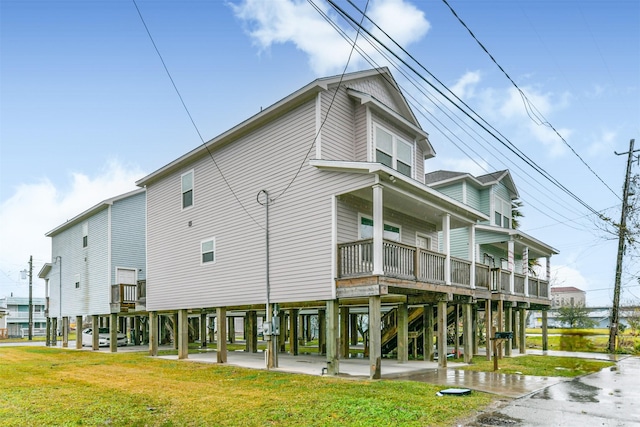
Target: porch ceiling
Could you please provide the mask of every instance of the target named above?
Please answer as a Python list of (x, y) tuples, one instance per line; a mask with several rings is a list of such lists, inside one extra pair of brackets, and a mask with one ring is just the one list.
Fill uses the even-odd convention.
[[(437, 231), (441, 231), (442, 227), (442, 219), (444, 215), (450, 212), (425, 199), (413, 195), (409, 195), (390, 186), (385, 186), (383, 194), (383, 203), (384, 207), (435, 225)], [(367, 187), (350, 192), (349, 194), (367, 201), (373, 204), (373, 192), (371, 188)], [(452, 214), (450, 224), (452, 229), (456, 228), (467, 227), (472, 223), (461, 220)]]

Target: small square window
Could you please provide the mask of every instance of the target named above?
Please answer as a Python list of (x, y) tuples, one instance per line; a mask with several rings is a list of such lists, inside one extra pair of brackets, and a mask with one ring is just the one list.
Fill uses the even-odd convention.
[(201, 242), (201, 264), (210, 263), (215, 262), (215, 239), (208, 239), (210, 240), (205, 240)]
[(82, 224), (82, 247), (85, 248), (88, 246), (88, 223), (86, 222)]
[(75, 282), (75, 288), (78, 289), (80, 288), (80, 282)]

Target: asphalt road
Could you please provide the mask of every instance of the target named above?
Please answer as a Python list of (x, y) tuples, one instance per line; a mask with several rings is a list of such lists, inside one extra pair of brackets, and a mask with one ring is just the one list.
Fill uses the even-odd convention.
[(618, 362), (617, 366), (592, 374), (552, 385), (529, 395), (512, 401), (505, 406), (493, 412), (480, 415), (472, 425), (479, 426), (553, 426), (571, 427), (610, 426), (623, 427), (640, 426), (640, 357), (628, 357)]

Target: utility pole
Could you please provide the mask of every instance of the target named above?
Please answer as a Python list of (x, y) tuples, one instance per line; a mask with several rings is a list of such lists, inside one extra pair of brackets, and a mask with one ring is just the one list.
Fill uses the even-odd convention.
[(621, 155), (628, 154), (627, 166), (623, 190), (622, 209), (618, 233), (619, 239), (615, 277), (613, 305), (611, 313), (610, 324), (610, 331), (608, 347), (610, 353), (615, 352), (618, 332), (619, 320), (619, 310), (621, 286), (621, 281), (623, 257), (627, 230), (626, 227), (626, 222), (628, 211), (628, 204), (629, 190), (631, 171), (631, 167), (633, 160), (633, 153), (640, 150), (634, 150), (634, 146), (635, 140), (631, 138), (629, 151), (625, 153), (621, 153), (613, 152), (617, 155)]
[(31, 254), (29, 261), (29, 304), (28, 308), (29, 312), (28, 317), (28, 340), (31, 341), (33, 337), (33, 303), (32, 294), (33, 262), (33, 257)]

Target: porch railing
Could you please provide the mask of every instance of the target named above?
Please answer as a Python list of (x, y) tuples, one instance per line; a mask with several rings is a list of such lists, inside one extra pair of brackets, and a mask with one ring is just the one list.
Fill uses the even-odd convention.
[(111, 286), (111, 303), (115, 304), (128, 305), (135, 305), (137, 298), (137, 291), (138, 285), (134, 284), (117, 284)]
[[(383, 267), (385, 275), (410, 280), (424, 281), (434, 283), (445, 283), (445, 268), (446, 258), (445, 254), (411, 246), (387, 240), (383, 240)], [(369, 275), (373, 273), (373, 239), (365, 239), (357, 241), (339, 244), (338, 248), (337, 261), (338, 277), (345, 278)], [(475, 268), (475, 287), (505, 293), (510, 293), (510, 282), (512, 272), (498, 268), (491, 268), (487, 265), (476, 263)], [(463, 259), (451, 257), (451, 282), (456, 285), (463, 286), (471, 286), (471, 262)], [(549, 294), (548, 282), (529, 276), (528, 288), (529, 296), (535, 297), (548, 298)], [(132, 292), (127, 288), (115, 288), (119, 286), (124, 287), (133, 286), (134, 292), (125, 295), (125, 300), (135, 302), (136, 297), (143, 297), (142, 290), (138, 284), (139, 295), (135, 295), (135, 285), (113, 285), (112, 290), (112, 302), (120, 301), (113, 296)], [(525, 276), (514, 272), (514, 294), (525, 295)]]
[(491, 279), (491, 274), (489, 265), (480, 264), (476, 264), (475, 268), (476, 284), (476, 288), (490, 289)]
[(514, 293), (520, 295), (524, 295), (525, 291), (525, 275), (517, 273), (514, 273)]

